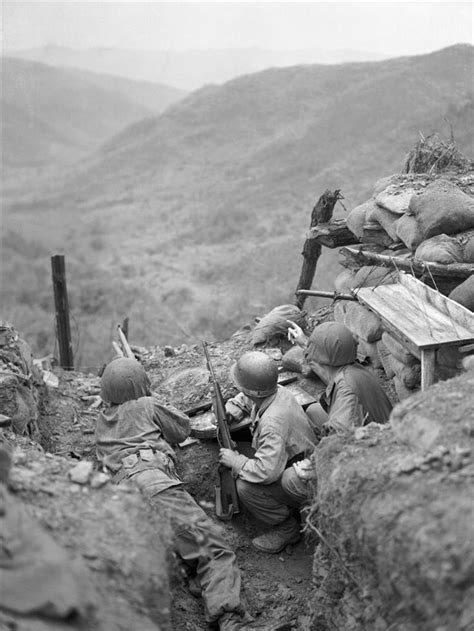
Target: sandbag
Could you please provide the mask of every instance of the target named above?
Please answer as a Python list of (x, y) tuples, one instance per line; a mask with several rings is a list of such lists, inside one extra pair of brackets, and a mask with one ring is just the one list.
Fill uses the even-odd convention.
[(453, 289), (449, 295), (449, 298), (455, 301), (465, 307), (471, 311), (474, 311), (474, 275), (472, 275), (462, 283)]
[[(366, 287), (371, 287), (375, 286), (395, 283), (398, 279), (398, 272), (386, 268), (381, 266), (363, 266), (355, 273), (353, 288)], [(391, 253), (392, 257), (393, 253)]]
[(388, 378), (392, 378), (395, 374), (394, 370), (388, 360), (391, 355), (387, 348), (383, 342), (383, 335), (381, 339), (377, 343), (377, 350), (384, 370)]
[(265, 315), (255, 327), (252, 336), (252, 345), (265, 344), (272, 339), (287, 336), (288, 326), (287, 320), (291, 320), (304, 329), (306, 325), (306, 312), (300, 310), (296, 305), (280, 305)]
[(461, 362), (464, 355), (460, 353), (457, 347), (449, 346), (439, 348), (436, 352), (436, 362), (438, 365), (455, 369), (456, 371), (460, 371), (461, 367)]
[(334, 319), (338, 322), (345, 324), (357, 337), (369, 342), (375, 342), (381, 338), (383, 330), (382, 324), (380, 318), (370, 311), (358, 303), (346, 301), (338, 301), (334, 308)]
[(334, 286), (336, 291), (342, 293), (346, 293), (351, 290), (354, 285), (355, 272), (350, 269), (345, 269), (337, 276), (334, 282)]
[(394, 356), (398, 361), (408, 366), (412, 366), (418, 363), (419, 361), (416, 357), (409, 352), (400, 342), (387, 332), (383, 332), (382, 337), (382, 341), (384, 345), (388, 352)]
[(374, 185), (372, 196), (376, 199), (376, 196), (387, 188), (392, 182), (398, 178), (398, 175), (392, 175), (379, 178)]
[(363, 203), (351, 210), (347, 217), (346, 224), (353, 234), (355, 234), (360, 240), (363, 235), (364, 224), (366, 223), (366, 214), (373, 210), (375, 203), (373, 199), (369, 199), (369, 200)]
[(393, 378), (393, 382), (397, 396), (400, 402), (406, 399), (414, 394), (416, 390), (412, 390), (406, 387), (402, 381), (396, 374)]
[(415, 250), (420, 243), (424, 240), (423, 234), (414, 216), (406, 214), (403, 214), (396, 222), (394, 226), (397, 237), (411, 250)]
[(455, 237), (459, 242), (461, 246), (463, 254), (462, 257), (462, 262), (467, 263), (474, 263), (474, 231), (469, 231), (464, 233), (459, 234)]
[(412, 188), (405, 188), (401, 190), (399, 187), (391, 186), (390, 185), (376, 195), (375, 200), (377, 205), (396, 215), (401, 215), (407, 212), (411, 198), (417, 192)]
[(400, 215), (392, 212), (376, 204), (375, 204), (372, 210), (367, 214), (366, 219), (372, 222), (377, 222), (387, 233), (394, 241), (400, 240), (396, 232), (395, 223), (400, 217)]
[(418, 246), (415, 253), (415, 257), (427, 261), (445, 264), (458, 263), (463, 262), (463, 248), (458, 240), (445, 234), (439, 234), (424, 241)]
[(283, 369), (291, 371), (296, 372), (302, 373), (305, 366), (305, 353), (304, 349), (299, 346), (294, 346), (285, 353), (282, 358), (282, 365)]
[(457, 186), (447, 180), (439, 179), (431, 183), (422, 194), (412, 197), (409, 208), (409, 213), (415, 216), (423, 240), (442, 233), (451, 234), (465, 231), (474, 228), (474, 199), (465, 193)]
[(421, 380), (421, 366), (419, 363), (409, 366), (401, 362), (392, 355), (388, 355), (387, 361), (391, 368), (394, 374), (407, 389), (412, 390), (419, 387)]

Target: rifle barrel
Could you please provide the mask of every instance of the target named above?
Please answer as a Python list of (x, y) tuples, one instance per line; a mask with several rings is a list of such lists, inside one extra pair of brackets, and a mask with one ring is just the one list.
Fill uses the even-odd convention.
[(301, 295), (314, 296), (336, 299), (344, 300), (357, 301), (357, 298), (351, 294), (347, 294), (336, 292), (331, 292), (316, 290), (297, 290), (295, 294)]

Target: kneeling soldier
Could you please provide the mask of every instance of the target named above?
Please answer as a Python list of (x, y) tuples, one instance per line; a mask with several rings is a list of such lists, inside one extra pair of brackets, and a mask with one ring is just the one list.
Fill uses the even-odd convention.
[(253, 546), (258, 550), (269, 553), (278, 553), (288, 544), (297, 542), (300, 538), (300, 526), (292, 513), (307, 500), (307, 494), (295, 489), (291, 472), (292, 464), (312, 453), (314, 446), (314, 437), (308, 418), (294, 396), (288, 391), (278, 385), (278, 372), (276, 362), (264, 353), (255, 351), (244, 354), (231, 368), (231, 378), (242, 393), (227, 402), (226, 410), (231, 417), (239, 419), (239, 409), (243, 412), (250, 411), (253, 454), (252, 459), (229, 449), (220, 449), (220, 463), (232, 469), (236, 479), (238, 496), (241, 502), (254, 517), (267, 526), (273, 527), (268, 532), (252, 540)]

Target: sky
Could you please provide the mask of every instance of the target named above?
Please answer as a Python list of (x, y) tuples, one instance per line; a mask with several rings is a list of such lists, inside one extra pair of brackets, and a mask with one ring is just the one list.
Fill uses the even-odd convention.
[(75, 48), (106, 47), (141, 50), (213, 50), (257, 47), (268, 50), (295, 50), (320, 48), (328, 50), (348, 49), (396, 55), (425, 53), (461, 42), (473, 43), (473, 2), (467, 2), (264, 2), (129, 2), (63, 0), (59, 2), (36, 1), (28, 2), (2, 0), (2, 50), (7, 51), (51, 45)]

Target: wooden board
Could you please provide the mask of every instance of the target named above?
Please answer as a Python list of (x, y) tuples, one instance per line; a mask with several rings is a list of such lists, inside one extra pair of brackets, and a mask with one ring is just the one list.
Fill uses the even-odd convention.
[(453, 301), (432, 290), (419, 281), (404, 274), (400, 274), (402, 282), (390, 285), (383, 285), (372, 288), (360, 288), (355, 293), (359, 301), (380, 316), (389, 331), (392, 331), (410, 346), (421, 350), (453, 345), (458, 346), (474, 341), (474, 314)]

